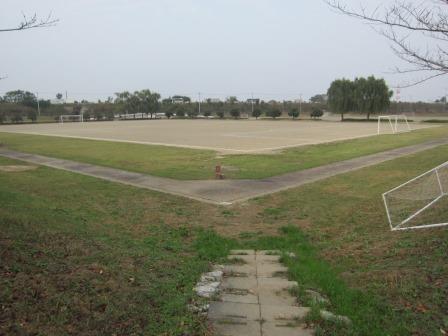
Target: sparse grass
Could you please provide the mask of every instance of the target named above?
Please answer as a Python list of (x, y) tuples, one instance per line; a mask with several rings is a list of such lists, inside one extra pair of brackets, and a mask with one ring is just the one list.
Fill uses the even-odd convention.
[(397, 135), (384, 135), (316, 145), (304, 146), (288, 149), (276, 154), (227, 155), (217, 160), (215, 151), (197, 150), (171, 147), (76, 139), (7, 133), (0, 132), (0, 143), (14, 150), (72, 160), (176, 179), (214, 179), (214, 167), (217, 163), (233, 168), (224, 172), (226, 178), (241, 179), (259, 179), (318, 166), (396, 148), (420, 143), (439, 138), (446, 138), (448, 133), (448, 127), (441, 126)]

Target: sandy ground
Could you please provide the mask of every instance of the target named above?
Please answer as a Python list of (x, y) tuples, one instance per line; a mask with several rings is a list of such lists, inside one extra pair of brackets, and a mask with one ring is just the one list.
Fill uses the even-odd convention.
[[(345, 123), (329, 121), (253, 120), (138, 120), (134, 121), (91, 122), (81, 123), (77, 122), (60, 124), (36, 124), (0, 126), (0, 132), (8, 132), (92, 139), (162, 145), (215, 150), (224, 154), (237, 153), (253, 153), (270, 152), (284, 148), (369, 136), (377, 134), (377, 124), (373, 122), (349, 122)], [(432, 126), (421, 124), (411, 124), (412, 129), (426, 128)], [(384, 133), (391, 132), (384, 124)]]

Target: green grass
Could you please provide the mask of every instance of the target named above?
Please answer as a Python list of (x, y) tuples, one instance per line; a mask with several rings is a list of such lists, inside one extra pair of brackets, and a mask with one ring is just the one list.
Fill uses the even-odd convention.
[[(208, 335), (203, 320), (185, 308), (194, 298), (191, 289), (201, 273), (206, 270), (211, 262), (220, 262), (231, 248), (275, 249), (296, 253), (298, 260), (285, 258), (291, 278), (298, 281), (301, 287), (317, 289), (330, 299), (329, 311), (349, 317), (354, 323), (349, 327), (321, 321), (315, 314), (308, 319), (317, 325), (319, 335), (438, 335), (448, 328), (446, 317), (448, 234), (447, 228), (407, 232), (389, 232), (380, 193), (448, 160), (448, 145), (438, 148), (251, 201), (228, 208), (204, 204), (178, 197), (138, 189), (44, 167), (31, 171), (11, 173), (0, 172), (0, 303), (0, 334), (81, 334)], [(18, 164), (14, 161), (0, 158), (0, 164)]]
[(214, 169), (217, 164), (223, 164), (226, 178), (243, 179), (259, 179), (318, 166), (400, 147), (416, 144), (435, 139), (448, 137), (448, 127), (437, 127), (396, 135), (384, 135), (330, 143), (292, 148), (276, 154), (227, 155), (222, 158), (217, 158), (214, 151), (199, 150), (160, 146), (156, 146), (99, 141), (6, 133), (0, 133), (0, 143), (14, 150), (72, 160), (176, 179), (209, 179), (214, 178)]
[[(209, 240), (208, 235), (194, 226), (198, 204), (192, 205), (184, 200), (148, 192), (73, 174), (41, 167), (33, 171), (17, 173), (0, 173), (0, 318), (0, 334), (17, 335), (28, 334), (51, 335), (79, 334), (86, 335), (158, 335), (205, 334), (204, 321), (187, 310), (187, 304), (193, 299), (192, 288), (201, 273), (207, 270), (210, 262), (222, 256), (223, 252), (209, 244), (197, 244)], [(13, 164), (13, 161), (0, 158), (0, 165)]]

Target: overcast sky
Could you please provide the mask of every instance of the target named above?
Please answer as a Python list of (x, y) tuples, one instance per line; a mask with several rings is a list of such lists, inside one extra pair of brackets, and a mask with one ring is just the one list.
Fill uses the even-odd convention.
[[(21, 19), (21, 12), (45, 16), (50, 12), (61, 21), (54, 27), (9, 33), (0, 33), (0, 76), (7, 75), (7, 79), (0, 81), (0, 93), (15, 89), (24, 89), (39, 93), (40, 97), (53, 98), (57, 92), (68, 92), (69, 99), (84, 99), (93, 100), (109, 96), (118, 91), (148, 88), (160, 92), (164, 96), (183, 94), (195, 97), (201, 91), (203, 97), (225, 97), (233, 94), (246, 99), (253, 91), (255, 97), (283, 99), (297, 98), (301, 93), (306, 100), (314, 94), (326, 92), (331, 81), (337, 78), (374, 75), (385, 78), (391, 87), (408, 82), (416, 77), (405, 77), (390, 73), (395, 66), (403, 65), (393, 54), (387, 41), (364, 23), (335, 13), (321, 0), (75, 0), (1, 0), (0, 17), (0, 28), (15, 26)], [(401, 90), (402, 100), (433, 100), (444, 95), (448, 89), (448, 83), (444, 77), (416, 87)], [(372, 5), (377, 2), (388, 4), (390, 1), (345, 0), (347, 4), (357, 6), (361, 3)]]

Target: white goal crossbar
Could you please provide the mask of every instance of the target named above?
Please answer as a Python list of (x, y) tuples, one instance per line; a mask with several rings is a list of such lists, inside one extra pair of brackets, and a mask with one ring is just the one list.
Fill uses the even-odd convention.
[(448, 197), (448, 161), (443, 164), (424, 173), (384, 193), (382, 196), (391, 230), (393, 231), (448, 226), (448, 212), (443, 207), (438, 211), (444, 215), (441, 223), (430, 224), (426, 223), (421, 224), (415, 223), (407, 226), (420, 215), (441, 200), (446, 201), (445, 197)]
[[(393, 134), (399, 133), (402, 132), (408, 132), (412, 130), (409, 123), (406, 115), (381, 115), (383, 116), (378, 116), (378, 120), (377, 135), (381, 134), (381, 124), (383, 120), (387, 121)], [(399, 122), (404, 122), (406, 126), (406, 129), (400, 131), (398, 125), (399, 127)]]
[(84, 121), (82, 113), (81, 115), (61, 115), (60, 118), (60, 123), (64, 123), (64, 121), (65, 119), (69, 121), (76, 121), (82, 122)]

